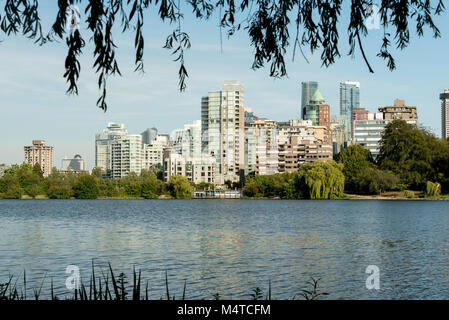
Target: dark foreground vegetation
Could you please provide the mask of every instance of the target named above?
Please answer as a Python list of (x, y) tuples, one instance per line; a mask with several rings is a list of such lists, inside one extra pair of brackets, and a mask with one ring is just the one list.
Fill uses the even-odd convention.
[[(71, 300), (149, 300), (149, 282), (141, 279), (141, 270), (137, 271), (133, 267), (133, 273), (132, 284), (129, 284), (127, 276), (123, 273), (114, 273), (113, 269), (109, 263), (108, 272), (97, 272), (93, 263), (88, 287), (81, 281), (71, 296), (65, 297), (55, 296), (53, 279), (50, 279), (49, 296), (43, 300), (61, 300), (59, 299)], [(6, 283), (0, 283), (0, 301), (5, 300), (42, 300), (44, 283), (46, 279), (44, 276), (39, 288), (32, 288), (32, 295), (28, 294), (26, 271), (23, 272), (22, 286), (18, 287), (18, 279), (11, 276)], [(319, 289), (319, 284), (320, 278), (316, 279), (312, 277), (311, 280), (306, 282), (308, 286), (307, 289), (299, 289), (298, 294), (293, 297), (293, 300), (298, 299), (315, 300), (322, 296), (329, 295)], [(188, 299), (187, 286), (187, 280), (184, 281), (183, 291), (177, 296), (174, 294), (170, 293), (168, 275), (166, 271), (165, 282), (165, 294), (161, 295), (160, 299), (173, 300), (183, 300)], [(247, 300), (272, 300), (271, 281), (269, 281), (266, 293), (259, 287), (254, 288), (249, 290)], [(221, 294), (217, 292), (210, 297), (205, 297), (205, 299), (220, 300)]]
[[(338, 199), (345, 198), (345, 193), (364, 195), (377, 195), (392, 191), (400, 192), (406, 198), (422, 197), (432, 199), (441, 198), (441, 193), (449, 193), (449, 141), (437, 138), (426, 130), (400, 120), (396, 120), (387, 125), (381, 144), (380, 154), (375, 161), (369, 151), (360, 145), (351, 146), (336, 155), (334, 161), (318, 162), (301, 166), (297, 172), (269, 175), (247, 175), (243, 191), (244, 196), (250, 198), (315, 199)], [(53, 199), (140, 198), (149, 199), (162, 198), (190, 199), (193, 189), (214, 189), (213, 185), (205, 183), (195, 185), (182, 176), (172, 176), (168, 182), (163, 182), (161, 171), (143, 170), (140, 175), (132, 173), (120, 179), (104, 179), (102, 171), (95, 167), (91, 174), (86, 173), (78, 174), (71, 173), (63, 174), (54, 169), (49, 177), (44, 178), (39, 165), (33, 166), (25, 164), (15, 165), (8, 169), (0, 180), (0, 198), (11, 199), (46, 197)], [(238, 187), (229, 183), (228, 187)]]

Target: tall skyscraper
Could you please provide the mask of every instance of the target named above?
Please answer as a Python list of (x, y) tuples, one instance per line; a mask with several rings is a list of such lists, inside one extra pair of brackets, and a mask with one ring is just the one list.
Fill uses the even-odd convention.
[(329, 127), (330, 123), (330, 106), (325, 103), (325, 100), (318, 89), (316, 89), (314, 94), (309, 100), (308, 104), (304, 107), (303, 120), (312, 120), (312, 125), (317, 126), (324, 126)]
[(318, 82), (312, 81), (308, 81), (306, 82), (302, 82), (301, 85), (302, 88), (301, 93), (301, 118), (304, 119), (305, 107), (309, 104), (311, 99), (315, 93), (316, 90), (318, 90)]
[(221, 91), (208, 92), (208, 96), (202, 98), (201, 107), (202, 152), (215, 157), (216, 161), (217, 181), (222, 180), (221, 183), (227, 180), (238, 181), (240, 170), (244, 170), (244, 102), (244, 88), (236, 81), (225, 81)]
[(347, 119), (350, 125), (346, 127), (347, 131), (345, 135), (347, 137), (352, 137), (352, 126), (353, 128), (352, 113), (353, 109), (360, 108), (360, 83), (358, 82), (346, 81), (340, 84), (340, 115), (345, 116)]
[(449, 89), (444, 89), (444, 93), (440, 94), (441, 106), (441, 110), (442, 130), (442, 138), (446, 140), (449, 136)]
[(44, 140), (32, 140), (32, 146), (24, 146), (25, 158), (25, 162), (30, 164), (34, 166), (37, 162), (41, 167), (41, 169), (45, 178), (51, 174), (53, 158), (53, 146), (46, 146)]

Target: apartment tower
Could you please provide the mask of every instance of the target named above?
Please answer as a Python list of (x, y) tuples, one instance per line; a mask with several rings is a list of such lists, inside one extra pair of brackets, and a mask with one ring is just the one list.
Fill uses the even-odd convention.
[(444, 89), (444, 93), (440, 94), (441, 105), (441, 109), (442, 129), (442, 138), (446, 140), (449, 136), (449, 89)]
[(244, 88), (236, 81), (225, 81), (221, 91), (213, 91), (208, 93), (208, 96), (202, 98), (201, 105), (201, 123), (202, 141), (201, 145), (202, 153), (216, 157), (216, 172), (217, 182), (222, 183), (228, 180), (237, 182), (239, 180), (240, 170), (244, 170), (244, 127), (245, 123), (244, 96)]
[(46, 146), (44, 140), (32, 140), (32, 146), (24, 146), (25, 158), (25, 162), (30, 164), (34, 166), (37, 162), (41, 167), (41, 169), (45, 178), (51, 174), (53, 159), (53, 146)]

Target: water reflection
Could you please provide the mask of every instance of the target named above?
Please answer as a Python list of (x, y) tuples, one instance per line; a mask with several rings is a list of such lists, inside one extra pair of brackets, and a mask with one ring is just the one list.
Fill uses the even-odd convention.
[[(321, 286), (335, 299), (406, 299), (447, 298), (449, 253), (447, 203), (443, 201), (316, 201), (188, 200), (184, 201), (134, 200), (59, 201), (47, 200), (25, 201), (0, 201), (0, 282), (5, 281), (10, 273), (20, 276), (26, 268), (30, 287), (38, 287), (44, 274), (53, 277), (56, 293), (69, 294), (65, 287), (65, 267), (70, 264), (79, 265), (84, 280), (89, 279), (92, 259), (99, 268), (106, 272), (109, 261), (118, 272), (124, 272), (131, 276), (133, 266), (141, 268), (143, 278), (149, 281), (151, 299), (158, 299), (165, 294), (164, 280), (166, 270), (169, 276), (170, 289), (180, 296), (186, 279), (188, 297), (193, 299), (210, 298), (218, 291), (223, 298), (248, 298), (252, 288), (258, 286), (266, 290), (271, 279), (273, 296), (278, 299), (292, 299), (312, 276), (322, 278)], [(381, 291), (365, 289), (366, 267), (373, 264), (381, 269)]]

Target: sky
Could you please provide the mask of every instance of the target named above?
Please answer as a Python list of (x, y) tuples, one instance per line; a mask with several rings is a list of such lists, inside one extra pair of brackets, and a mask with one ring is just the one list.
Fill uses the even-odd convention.
[[(192, 48), (186, 52), (185, 61), (189, 75), (185, 92), (178, 91), (178, 65), (169, 51), (162, 48), (166, 37), (175, 26), (161, 23), (152, 13), (147, 17), (144, 30), (145, 44), (145, 74), (134, 73), (133, 34), (115, 34), (118, 60), (123, 76), (108, 78), (108, 109), (106, 113), (95, 106), (98, 97), (97, 78), (92, 66), (93, 62), (92, 45), (88, 43), (82, 54), (78, 96), (66, 95), (67, 85), (63, 77), (66, 46), (63, 41), (39, 46), (21, 36), (7, 37), (0, 32), (0, 149), (0, 163), (22, 163), (24, 159), (23, 147), (36, 139), (42, 139), (55, 148), (53, 165), (60, 168), (63, 156), (82, 155), (89, 170), (95, 165), (95, 134), (102, 132), (108, 122), (124, 123), (130, 133), (142, 133), (146, 128), (157, 127), (160, 133), (170, 133), (186, 124), (200, 119), (200, 107), (201, 97), (220, 89), (225, 80), (238, 80), (245, 88), (245, 107), (251, 108), (257, 116), (283, 121), (300, 117), (301, 81), (318, 81), (320, 91), (331, 108), (331, 114), (339, 114), (339, 83), (346, 80), (360, 81), (360, 106), (374, 112), (379, 106), (392, 105), (395, 98), (405, 99), (407, 105), (417, 106), (419, 122), (439, 136), (441, 129), (441, 114), (439, 96), (449, 85), (448, 71), (449, 67), (449, 21), (447, 12), (435, 20), (442, 34), (441, 38), (435, 40), (427, 29), (424, 38), (419, 38), (412, 30), (410, 46), (403, 51), (393, 51), (398, 69), (389, 71), (384, 61), (376, 56), (381, 44), (382, 31), (373, 29), (363, 41), (365, 52), (375, 73), (370, 74), (358, 50), (354, 58), (347, 55), (349, 48), (345, 24), (349, 20), (345, 9), (339, 26), (341, 59), (328, 68), (321, 66), (319, 51), (312, 55), (305, 51), (309, 63), (298, 54), (292, 62), (292, 46), (287, 50), (287, 77), (280, 79), (269, 78), (269, 67), (255, 71), (251, 69), (253, 54), (248, 37), (243, 29), (229, 40), (224, 33), (222, 49), (217, 16), (206, 22), (193, 19), (187, 8), (182, 28), (190, 35)], [(56, 4), (45, 1), (41, 9), (42, 22), (47, 31), (56, 14)], [(87, 40), (90, 35), (81, 21), (81, 32)]]

